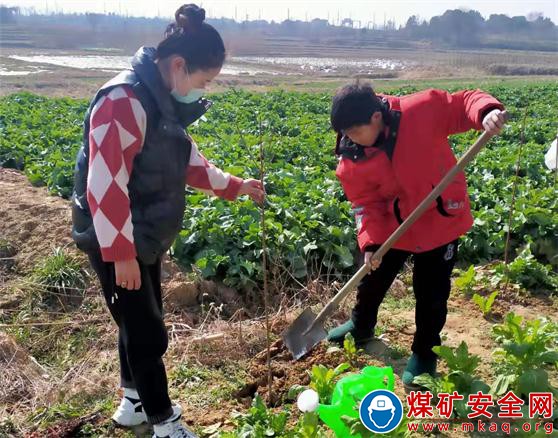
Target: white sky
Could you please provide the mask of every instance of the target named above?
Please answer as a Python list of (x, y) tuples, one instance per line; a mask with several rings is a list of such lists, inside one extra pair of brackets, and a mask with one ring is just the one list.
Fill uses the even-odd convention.
[[(259, 18), (279, 21), (286, 20), (288, 13), (292, 19), (329, 18), (332, 22), (337, 20), (338, 14), (341, 18), (348, 17), (362, 22), (362, 26), (373, 20), (378, 24), (383, 24), (384, 16), (388, 19), (394, 19), (399, 24), (404, 24), (409, 16), (414, 15), (427, 19), (435, 15), (439, 15), (448, 9), (465, 8), (477, 10), (486, 18), (492, 13), (502, 13), (510, 16), (519, 15), (527, 15), (532, 12), (541, 12), (558, 24), (558, 0), (425, 0), (421, 1), (417, 0), (312, 0), (308, 1), (286, 0), (198, 0), (197, 3), (202, 5), (212, 18), (224, 17), (245, 19), (247, 14), (251, 20)], [(0, 0), (0, 4), (10, 6), (35, 7), (37, 11), (43, 12), (48, 8), (49, 12), (55, 11), (72, 12), (117, 12), (141, 16), (156, 16), (171, 17), (178, 6), (183, 3), (195, 2), (195, 0), (165, 0), (159, 1), (145, 0)]]

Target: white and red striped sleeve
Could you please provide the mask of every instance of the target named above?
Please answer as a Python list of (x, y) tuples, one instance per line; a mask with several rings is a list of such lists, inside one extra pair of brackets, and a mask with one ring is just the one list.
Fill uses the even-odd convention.
[(194, 141), (190, 138), (192, 145), (190, 159), (186, 172), (186, 184), (201, 192), (205, 193), (212, 196), (217, 196), (227, 200), (234, 200), (238, 197), (239, 191), (244, 180), (221, 170), (211, 163), (201, 154)]
[(143, 147), (146, 125), (146, 114), (141, 104), (129, 86), (123, 85), (113, 89), (106, 95), (100, 98), (93, 108), (90, 117), (89, 150), (89, 168), (87, 184), (87, 198), (93, 218), (94, 227), (100, 246), (102, 258), (107, 262), (134, 259), (137, 255), (134, 243), (129, 196), (127, 187), (132, 170), (133, 160)]

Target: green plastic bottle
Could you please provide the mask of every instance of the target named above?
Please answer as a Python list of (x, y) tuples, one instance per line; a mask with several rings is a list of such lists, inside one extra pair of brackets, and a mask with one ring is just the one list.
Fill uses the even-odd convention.
[(350, 431), (345, 425), (341, 419), (343, 415), (355, 418), (359, 418), (358, 406), (361, 400), (369, 393), (375, 390), (382, 389), (393, 391), (395, 380), (392, 367), (379, 367), (367, 366), (360, 373), (347, 375), (338, 381), (333, 393), (331, 405), (320, 404), (317, 411), (320, 418), (329, 428), (333, 430), (338, 438), (346, 438), (351, 436)]

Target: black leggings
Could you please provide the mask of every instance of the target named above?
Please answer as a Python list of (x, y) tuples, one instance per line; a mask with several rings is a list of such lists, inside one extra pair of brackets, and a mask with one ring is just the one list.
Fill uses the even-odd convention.
[[(356, 304), (351, 315), (356, 327), (364, 329), (375, 328), (377, 321), (379, 307), (395, 278), (402, 268), (406, 260), (412, 255), (414, 259), (413, 280), (413, 288), (416, 301), (415, 319), (416, 329), (412, 346), (412, 351), (422, 357), (430, 358), (435, 357), (431, 347), (441, 344), (440, 333), (445, 324), (447, 315), (447, 301), (449, 297), (451, 286), (451, 274), (456, 261), (458, 240), (423, 253), (411, 253), (406, 251), (393, 249), (387, 252), (378, 269), (365, 276), (358, 287)], [(369, 249), (373, 251), (378, 250), (377, 246)]]
[(157, 424), (170, 417), (173, 413), (168, 393), (168, 386), (165, 368), (162, 358), (168, 346), (168, 337), (163, 318), (161, 290), (161, 260), (149, 266), (139, 262), (141, 274), (141, 289), (129, 291), (116, 285), (114, 263), (103, 262), (100, 253), (89, 254), (89, 260), (100, 281), (108, 308), (119, 329), (118, 340), (121, 380), (122, 387), (136, 389), (139, 394), (143, 407), (151, 424)]

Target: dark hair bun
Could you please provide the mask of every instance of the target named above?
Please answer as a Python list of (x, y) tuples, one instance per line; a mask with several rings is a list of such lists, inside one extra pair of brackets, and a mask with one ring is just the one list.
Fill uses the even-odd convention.
[(194, 4), (185, 4), (178, 9), (175, 14), (176, 26), (183, 29), (184, 32), (194, 31), (200, 28), (206, 17), (205, 9), (201, 8)]
[(226, 51), (224, 43), (218, 32), (211, 24), (204, 22), (206, 15), (205, 10), (194, 4), (184, 4), (175, 12), (175, 21), (167, 26), (164, 39), (158, 45), (156, 51), (156, 59), (165, 59), (173, 55), (178, 55), (185, 58), (189, 72), (219, 68), (223, 65), (226, 55)]

